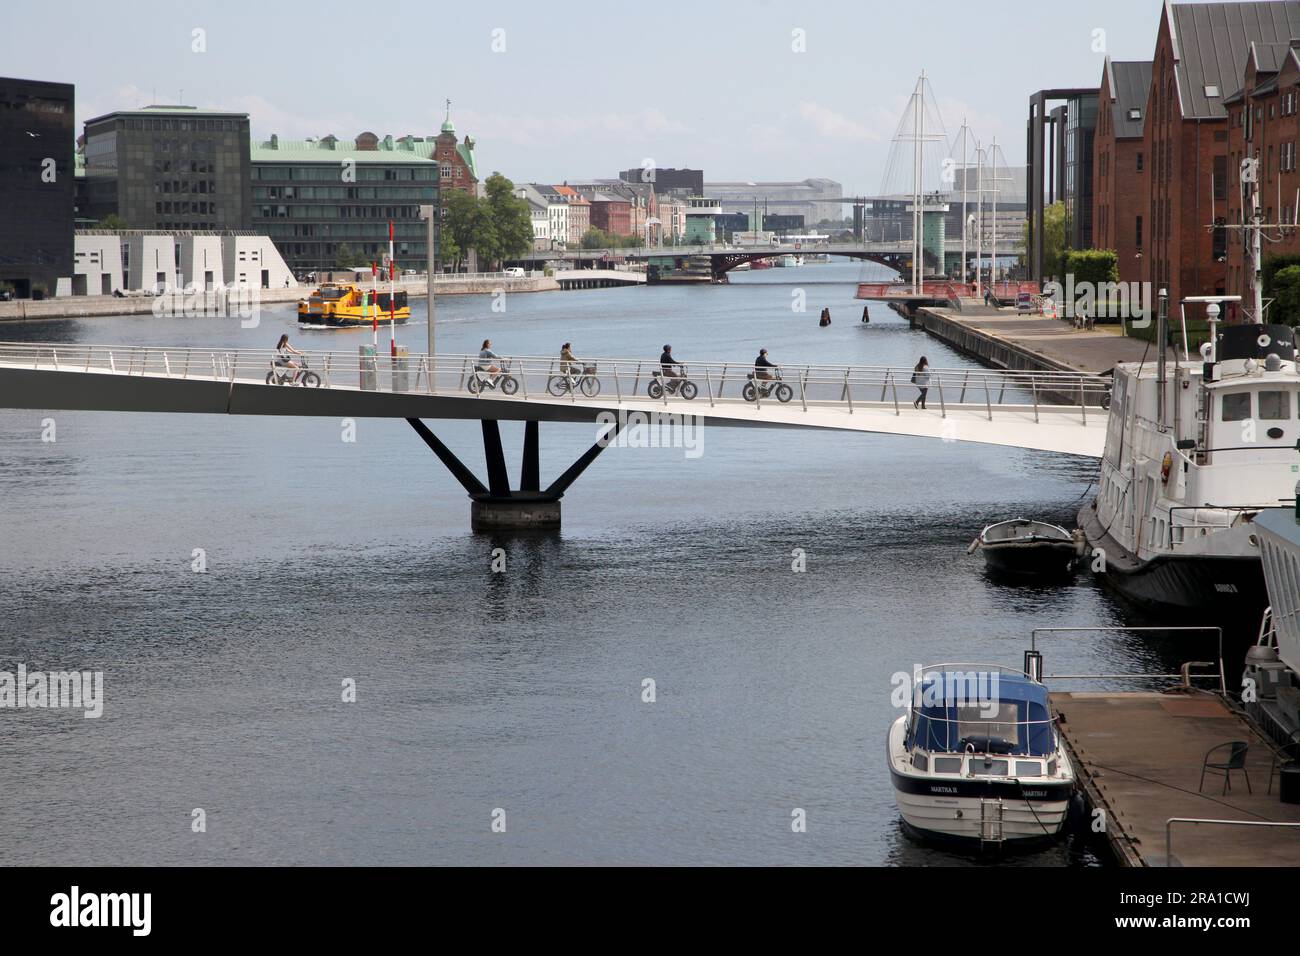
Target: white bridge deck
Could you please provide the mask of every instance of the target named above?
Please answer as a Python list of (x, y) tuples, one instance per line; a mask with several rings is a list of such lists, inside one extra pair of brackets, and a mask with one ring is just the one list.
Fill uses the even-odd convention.
[(1106, 378), (1081, 374), (931, 368), (927, 410), (913, 409), (918, 387), (910, 383), (911, 368), (787, 365), (779, 370), (791, 398), (783, 404), (774, 394), (747, 401), (742, 394), (752, 367), (743, 363), (691, 363), (685, 373), (698, 391), (693, 401), (671, 393), (653, 399), (647, 392), (659, 369), (656, 361), (583, 359), (593, 373), (561, 377), (559, 359), (521, 356), (504, 360), (514, 391), (506, 395), (507, 382), (473, 395), (469, 389), (478, 357), (453, 355), (366, 358), (350, 352), (306, 352), (306, 365), (321, 378), (318, 388), (266, 383), (275, 356), (268, 350), (0, 343), (0, 407), (14, 408), (261, 415), (592, 422), (635, 413), (688, 415), (717, 426), (808, 427), (981, 443), (1101, 458), (1107, 417), (1101, 403), (1110, 386)]

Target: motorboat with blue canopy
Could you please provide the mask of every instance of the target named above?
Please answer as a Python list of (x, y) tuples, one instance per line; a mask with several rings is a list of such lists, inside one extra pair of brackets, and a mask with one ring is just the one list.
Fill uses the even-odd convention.
[(981, 846), (1049, 840), (1059, 835), (1066, 820), (1074, 790), (1074, 771), (1056, 727), (1046, 686), (1021, 672), (993, 665), (944, 664), (919, 670), (914, 676), (907, 711), (893, 722), (887, 739), (887, 757), (896, 798), (906, 828), (916, 836), (978, 842)]
[(921, 704), (916, 709), (911, 738), (928, 751), (961, 752), (973, 747), (975, 752), (1014, 755), (1050, 756), (1057, 745), (1050, 717), (1047, 688), (1021, 674), (1006, 674), (990, 677), (987, 673), (949, 671), (927, 674), (920, 685)]

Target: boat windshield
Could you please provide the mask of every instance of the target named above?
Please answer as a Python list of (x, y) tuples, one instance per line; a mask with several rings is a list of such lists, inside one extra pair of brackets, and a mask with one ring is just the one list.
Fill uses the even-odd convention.
[(1054, 752), (1056, 744), (1046, 688), (1021, 675), (979, 671), (963, 672), (946, 671), (927, 674), (916, 690), (907, 745), (934, 752), (960, 753), (972, 748), (975, 752), (1028, 756), (1048, 756)]

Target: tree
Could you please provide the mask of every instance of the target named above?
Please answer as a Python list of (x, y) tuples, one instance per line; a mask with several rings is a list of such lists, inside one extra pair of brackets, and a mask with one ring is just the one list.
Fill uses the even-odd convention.
[(517, 258), (531, 250), (533, 243), (533, 230), (529, 206), (527, 201), (515, 195), (513, 182), (495, 171), (485, 182), (485, 199), (481, 201), (486, 207), (486, 214), (491, 226), (489, 240), (479, 247), (480, 254), (496, 265), (502, 260)]
[(611, 238), (602, 230), (592, 226), (583, 236), (581, 240), (581, 249), (595, 249), (608, 248), (612, 246)]
[(347, 269), (356, 266), (362, 257), (354, 253), (346, 243), (341, 243), (336, 247), (335, 260), (335, 264), (338, 269)]
[[(1064, 202), (1055, 202), (1044, 209), (1042, 233), (1043, 245), (1043, 256), (1042, 261), (1044, 272), (1059, 273), (1063, 274), (1064, 264), (1061, 259), (1067, 245), (1065, 232), (1066, 212)], [(1023, 230), (1026, 257), (1030, 248), (1029, 241), (1029, 222), (1026, 220)]]
[(119, 216), (115, 214), (109, 214), (97, 222), (94, 228), (99, 229), (119, 231), (126, 230), (131, 228), (127, 222)]
[[(461, 257), (473, 249), (486, 256), (495, 239), (491, 222), (484, 204), (471, 194), (460, 191), (452, 191), (447, 197), (444, 208), (441, 236), (444, 246), (442, 257), (444, 262), (451, 260), (455, 269), (459, 267)], [(456, 250), (454, 256), (449, 253), (448, 248)]]
[(1271, 285), (1273, 301), (1268, 311), (1269, 322), (1294, 326), (1300, 323), (1300, 265), (1290, 265), (1282, 268), (1273, 275)]

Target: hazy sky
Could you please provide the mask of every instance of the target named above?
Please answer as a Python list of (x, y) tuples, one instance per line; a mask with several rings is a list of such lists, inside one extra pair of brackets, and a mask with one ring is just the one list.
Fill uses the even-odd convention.
[(190, 0), (133, 0), (129, 3), (13, 3), (0, 39), (0, 73), (76, 83), (78, 122), (111, 110), (178, 101), (249, 112), (255, 139), (333, 134), (347, 140), (364, 130), (393, 135), (436, 133), (448, 97), (458, 132), (475, 135), (481, 172), (497, 170), (520, 182), (609, 177), (643, 162), (702, 168), (711, 180), (837, 179), (849, 193), (878, 191), (898, 119), (921, 69), (927, 70), (950, 135), (966, 117), (981, 138), (997, 136), (1010, 163), (1022, 163), (1028, 94), (1043, 87), (1098, 85), (1105, 47), (1116, 60), (1150, 57), (1162, 7), (1158, 0), (1097, 0), (1077, 4), (1038, 0), (868, 2), (693, 0), (459, 4), (314, 0), (298, 3)]

